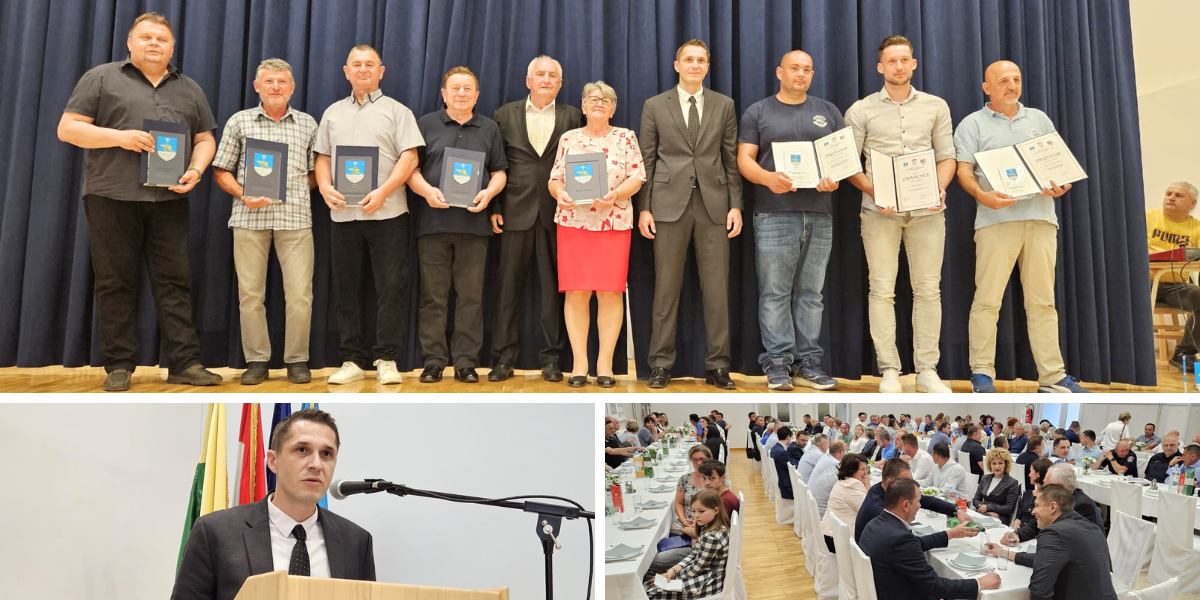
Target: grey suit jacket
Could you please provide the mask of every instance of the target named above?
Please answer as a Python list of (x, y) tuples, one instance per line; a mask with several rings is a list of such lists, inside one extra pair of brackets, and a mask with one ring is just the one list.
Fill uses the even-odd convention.
[[(274, 571), (267, 504), (265, 499), (256, 503), (213, 512), (198, 519), (191, 531), (172, 594), (172, 600), (232, 600), (248, 577)], [(318, 506), (318, 519), (322, 526), (332, 578), (371, 581), (375, 580), (372, 535), (348, 520)]]
[(543, 154), (538, 155), (529, 141), (527, 119), (525, 111), (527, 96), (503, 105), (495, 111), (493, 118), (498, 124), (504, 141), (509, 167), (507, 171), (507, 184), (495, 203), (499, 214), (504, 218), (503, 231), (524, 231), (532, 227), (540, 214), (542, 227), (552, 230), (555, 226), (554, 215), (557, 204), (548, 191), (548, 184), (562, 134), (570, 130), (582, 127), (585, 121), (579, 109), (561, 102), (555, 102), (555, 126)]
[(724, 225), (729, 209), (743, 207), (742, 182), (736, 163), (737, 117), (732, 99), (705, 87), (703, 92), (704, 106), (696, 148), (692, 148), (688, 141), (688, 133), (676, 86), (667, 91), (649, 99), (644, 103), (639, 140), (649, 184), (643, 186), (636, 199), (638, 211), (650, 210), (656, 221), (673, 222), (681, 217), (689, 202), (696, 177), (709, 219)]

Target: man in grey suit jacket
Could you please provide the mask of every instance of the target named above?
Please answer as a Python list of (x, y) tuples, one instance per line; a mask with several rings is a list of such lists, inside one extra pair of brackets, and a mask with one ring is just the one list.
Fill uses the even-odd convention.
[(679, 75), (679, 85), (645, 101), (639, 138), (649, 182), (637, 197), (640, 234), (654, 240), (656, 281), (653, 305), (653, 324), (649, 352), (649, 388), (666, 388), (676, 357), (676, 332), (678, 308), (688, 244), (694, 242), (703, 301), (707, 348), (705, 361), (706, 383), (722, 389), (736, 389), (729, 375), (730, 349), (728, 302), (729, 240), (741, 233), (742, 185), (736, 162), (737, 118), (732, 99), (702, 86), (709, 67), (709, 53), (704, 41), (691, 39), (678, 49), (674, 66)]
[(311, 408), (294, 413), (279, 425), (267, 457), (267, 466), (278, 475), (276, 491), (261, 501), (211, 513), (198, 519), (191, 529), (171, 596), (172, 600), (233, 600), (248, 577), (284, 569), (293, 575), (371, 581), (375, 580), (372, 536), (356, 524), (316, 505), (328, 490), (336, 463), (340, 441), (334, 420), (325, 412)]
[(1075, 502), (1072, 493), (1059, 484), (1046, 484), (1041, 487), (1035, 501), (1033, 513), (1041, 529), (1035, 553), (1017, 552), (1004, 548), (997, 543), (990, 544), (987, 553), (1033, 569), (1029, 584), (1030, 600), (1117, 600), (1110, 575), (1111, 563), (1103, 531), (1093, 526), (1091, 522), (1073, 510)]
[(528, 65), (526, 81), (530, 94), (525, 98), (502, 105), (492, 116), (501, 129), (508, 161), (507, 184), (491, 219), (494, 232), (500, 236), (498, 305), (492, 340), (493, 367), (487, 378), (493, 382), (507, 380), (512, 374), (519, 352), (519, 317), (517, 310), (523, 296), (530, 266), (536, 264), (539, 283), (540, 308), (539, 316), (544, 342), (539, 355), (543, 380), (557, 382), (563, 379), (562, 365), (567, 343), (564, 322), (563, 294), (558, 289), (557, 266), (557, 233), (554, 219), (556, 204), (548, 189), (551, 170), (558, 151), (558, 140), (564, 132), (584, 126), (582, 112), (576, 107), (555, 101), (562, 85), (562, 70), (559, 62), (547, 56), (538, 56)]

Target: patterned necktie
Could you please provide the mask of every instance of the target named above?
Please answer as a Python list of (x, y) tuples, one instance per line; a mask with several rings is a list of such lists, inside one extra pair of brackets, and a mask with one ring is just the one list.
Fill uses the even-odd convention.
[(302, 525), (298, 524), (292, 529), (292, 534), (297, 540), (293, 548), (288, 571), (288, 575), (306, 576), (310, 576), (310, 566), (309, 557), (306, 544), (306, 531)]
[(690, 145), (694, 148), (697, 142), (700, 126), (700, 119), (695, 96), (691, 96), (689, 100), (690, 107), (688, 117), (688, 133)]

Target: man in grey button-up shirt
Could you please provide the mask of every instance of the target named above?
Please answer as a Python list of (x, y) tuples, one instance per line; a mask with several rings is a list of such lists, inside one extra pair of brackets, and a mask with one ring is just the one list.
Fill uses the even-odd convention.
[(954, 177), (956, 164), (950, 111), (944, 99), (913, 89), (910, 81), (916, 66), (911, 42), (902, 36), (890, 36), (880, 44), (878, 69), (886, 81), (883, 89), (858, 101), (846, 112), (845, 123), (852, 127), (859, 148), (866, 153), (865, 171), (848, 179), (851, 184), (863, 191), (861, 222), (865, 253), (869, 268), (869, 316), (871, 333), (882, 378), (879, 392), (896, 394), (902, 391), (899, 379), (901, 363), (895, 339), (896, 319), (893, 300), (902, 240), (909, 262), (913, 292), (914, 362), (918, 373), (917, 391), (947, 393), (951, 391), (937, 376), (941, 319), (940, 280), (945, 241), (944, 204), (931, 209), (901, 213), (875, 206), (870, 149), (893, 157), (933, 149), (937, 163), (938, 183), (943, 204), (946, 188)]
[[(417, 147), (425, 145), (410, 109), (382, 93), (379, 86), (385, 70), (378, 52), (369, 45), (354, 46), (343, 69), (352, 86), (352, 95), (331, 105), (322, 116), (315, 145), (317, 186), (330, 210), (333, 283), (343, 365), (327, 382), (335, 385), (361, 380), (373, 355), (379, 384), (399, 384), (402, 378), (396, 366), (408, 317), (409, 264), (408, 251), (411, 228), (404, 183), (417, 165)], [(349, 205), (333, 184), (332, 169), (339, 146), (374, 146), (378, 148), (377, 187), (356, 205)], [(365, 349), (361, 328), (361, 282), (363, 253), (369, 253), (377, 295), (377, 332), (375, 345), (370, 353)]]
[[(130, 386), (138, 352), (137, 300), (138, 282), (145, 262), (149, 274), (156, 308), (160, 318), (169, 384), (217, 385), (223, 378), (204, 369), (199, 362), (199, 343), (192, 317), (187, 247), (189, 215), (187, 196), (212, 160), (216, 145), (212, 131), (217, 126), (202, 89), (170, 64), (176, 40), (168, 20), (158, 13), (148, 13), (137, 17), (127, 36), (128, 59), (96, 66), (83, 75), (68, 101), (58, 127), (58, 139), (88, 150), (84, 183), (84, 205), (88, 220), (101, 348), (107, 374), (103, 387), (104, 391), (126, 391)], [(155, 152), (155, 141), (146, 128), (145, 119), (177, 123), (186, 128), (190, 149), (188, 167), (176, 185), (167, 188), (141, 185), (139, 179), (141, 152)]]

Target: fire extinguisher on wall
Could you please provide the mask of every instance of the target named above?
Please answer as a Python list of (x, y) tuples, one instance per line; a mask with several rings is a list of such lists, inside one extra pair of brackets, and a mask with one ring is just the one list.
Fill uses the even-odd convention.
[(1030, 405), (1026, 405), (1025, 416), (1025, 421), (1024, 419), (1025, 424), (1032, 424), (1033, 414), (1033, 405), (1029, 404)]

